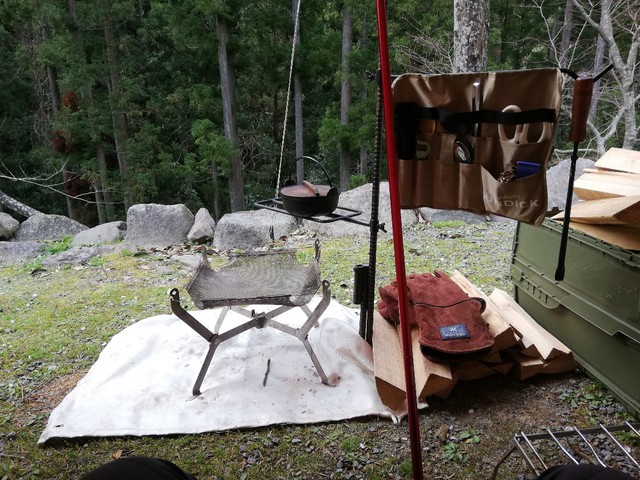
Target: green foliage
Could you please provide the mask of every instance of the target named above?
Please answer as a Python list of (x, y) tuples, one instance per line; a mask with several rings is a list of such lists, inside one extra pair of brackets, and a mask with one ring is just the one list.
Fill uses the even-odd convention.
[(573, 408), (585, 407), (591, 410), (597, 410), (602, 407), (610, 405), (614, 402), (613, 398), (603, 385), (595, 382), (587, 389), (577, 389), (567, 392), (563, 392), (560, 396), (561, 400), (568, 402)]
[[(0, 64), (7, 75), (0, 76), (0, 174), (48, 178), (58, 184), (63, 180), (58, 172), (63, 162), (86, 182), (84, 189), (108, 190), (115, 201), (186, 203), (191, 208), (220, 204), (223, 214), (229, 203), (229, 160), (241, 155), (246, 204), (271, 196), (276, 185), (282, 135), (286, 124), (283, 159), (295, 159), (293, 104), (285, 117), (289, 76), (293, 28), (291, 2), (274, 2), (185, 0), (178, 2), (120, 0), (116, 2), (75, 2), (76, 13), (70, 12), (68, 3), (57, 0), (30, 2), (7, 0), (1, 2)], [(300, 37), (294, 70), (301, 84), (304, 154), (321, 154), (333, 177), (337, 176), (340, 151), (345, 149), (356, 159), (362, 149), (371, 152), (374, 140), (376, 84), (367, 74), (379, 69), (375, 4), (350, 0), (345, 4), (312, 0), (301, 4)], [(490, 3), (489, 69), (556, 67), (558, 49), (547, 44), (550, 25), (560, 38), (566, 0), (547, 0), (538, 7), (517, 0), (497, 0)], [(448, 72), (453, 38), (452, 2), (402, 0), (388, 4), (388, 24), (392, 72)], [(219, 25), (227, 25), (227, 55), (235, 88), (235, 107), (239, 139), (238, 151), (234, 151), (225, 138), (218, 59)], [(47, 213), (67, 213), (65, 197), (32, 183), (0, 180), (1, 191)], [(343, 6), (351, 8), (353, 39), (348, 76), (352, 90), (352, 101), (346, 126), (339, 119)], [(592, 69), (596, 33), (574, 13), (571, 65), (575, 71)], [(606, 127), (620, 110), (620, 92), (613, 79), (604, 78), (596, 125)], [(630, 25), (634, 18), (618, 14), (614, 37), (625, 57), (631, 50)], [(607, 147), (620, 146), (626, 130), (622, 125), (602, 142)], [(49, 80), (56, 80), (63, 106), (56, 112), (53, 106)], [(107, 56), (106, 26), (112, 28), (113, 58)], [(75, 93), (78, 105), (65, 104), (65, 94)], [(54, 138), (64, 137), (64, 148), (54, 152)], [(568, 122), (563, 117), (557, 138), (564, 138)], [(125, 215), (123, 203), (113, 207), (116, 216)], [(125, 125), (118, 125), (117, 115), (123, 115)], [(115, 139), (121, 135), (122, 144), (116, 148)], [(104, 151), (104, 165), (97, 160)]]
[(454, 228), (459, 228), (465, 225), (465, 222), (464, 222), (460, 220), (444, 220), (442, 221), (434, 221), (431, 225), (432, 227), (437, 229)]
[(357, 452), (361, 441), (358, 437), (353, 436), (345, 438), (342, 442), (342, 448), (345, 453), (350, 454)]
[(464, 459), (464, 455), (460, 446), (458, 443), (449, 441), (442, 448), (442, 457), (445, 461), (460, 462)]
[(398, 467), (398, 474), (402, 477), (411, 477), (413, 473), (413, 465), (411, 461), (407, 460), (404, 460)]
[(463, 442), (469, 444), (475, 444), (480, 443), (480, 436), (478, 431), (474, 429), (470, 429), (466, 431), (464, 431), (460, 434), (459, 439)]
[(73, 236), (66, 236), (62, 239), (57, 241), (51, 241), (45, 242), (45, 246), (43, 248), (43, 253), (51, 255), (66, 251), (70, 248), (71, 243), (73, 240)]
[(352, 175), (349, 180), (348, 187), (349, 189), (353, 189), (366, 184), (368, 183), (368, 180), (366, 176), (357, 174), (359, 175)]

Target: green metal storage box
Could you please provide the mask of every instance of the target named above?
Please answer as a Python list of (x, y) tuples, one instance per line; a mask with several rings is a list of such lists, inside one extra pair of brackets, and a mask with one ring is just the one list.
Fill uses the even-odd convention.
[(569, 229), (564, 280), (559, 282), (555, 278), (562, 227), (561, 223), (546, 219), (540, 227), (519, 223), (514, 241), (511, 276), (515, 289), (515, 299), (536, 321), (572, 350), (577, 361), (588, 372), (607, 386), (634, 415), (640, 417), (640, 254), (622, 249), (573, 229)]

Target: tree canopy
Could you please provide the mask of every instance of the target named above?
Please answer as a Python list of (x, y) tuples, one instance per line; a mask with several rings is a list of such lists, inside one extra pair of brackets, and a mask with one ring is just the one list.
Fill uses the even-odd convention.
[[(305, 154), (320, 157), (336, 183), (353, 185), (366, 180), (372, 160), (376, 90), (373, 74), (378, 68), (375, 2), (303, 0), (300, 7), (300, 37), (295, 56), (295, 73), (301, 108), (298, 113), (285, 105), (295, 97), (288, 89), (295, 2), (232, 0), (4, 0), (0, 5), (0, 64), (5, 75), (0, 76), (0, 191), (42, 212), (67, 214), (88, 225), (124, 218), (125, 208), (134, 203), (184, 203), (193, 210), (205, 206), (218, 217), (242, 204), (249, 209), (256, 199), (272, 197), (277, 187), (282, 142), (282, 175), (288, 175), (296, 156), (296, 141), (303, 144)], [(594, 157), (612, 146), (637, 147), (637, 93), (639, 28), (634, 6), (628, 0), (595, 2), (572, 0), (496, 0), (490, 1), (487, 58), (489, 70), (565, 66), (577, 71), (594, 70), (598, 65), (615, 64), (614, 72), (600, 82), (587, 147)], [(453, 71), (454, 0), (399, 0), (388, 3), (392, 68), (398, 72), (444, 73)], [(225, 129), (225, 102), (231, 96), (223, 87), (228, 80), (232, 86), (237, 140)], [(304, 119), (301, 137), (295, 138), (295, 114)], [(557, 151), (568, 143), (560, 128)], [(348, 46), (342, 41), (349, 32)]]

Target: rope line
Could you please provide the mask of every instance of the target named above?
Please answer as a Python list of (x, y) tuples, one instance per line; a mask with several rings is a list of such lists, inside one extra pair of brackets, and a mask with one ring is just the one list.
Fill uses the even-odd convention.
[(298, 32), (299, 24), (299, 16), (301, 0), (298, 0), (296, 7), (293, 40), (291, 55), (288, 83), (284, 117), (282, 138), (280, 151), (280, 155), (276, 187), (275, 196), (278, 197), (284, 152), (284, 147), (286, 134), (288, 113), (290, 100), (291, 87), (295, 55)]

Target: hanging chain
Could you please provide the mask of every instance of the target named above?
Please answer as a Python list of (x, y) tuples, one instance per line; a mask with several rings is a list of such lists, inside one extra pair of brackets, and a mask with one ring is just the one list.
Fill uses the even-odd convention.
[(295, 16), (293, 39), (290, 64), (289, 75), (285, 108), (282, 137), (279, 162), (275, 196), (278, 197), (282, 167), (287, 124), (288, 113), (290, 100), (291, 87), (297, 39), (299, 24), (299, 16), (301, 0), (297, 0)]

